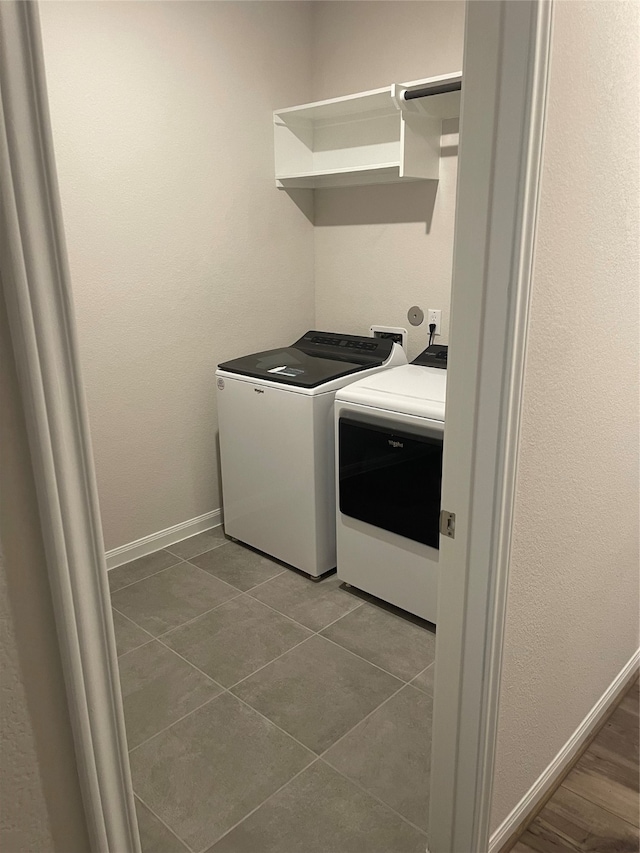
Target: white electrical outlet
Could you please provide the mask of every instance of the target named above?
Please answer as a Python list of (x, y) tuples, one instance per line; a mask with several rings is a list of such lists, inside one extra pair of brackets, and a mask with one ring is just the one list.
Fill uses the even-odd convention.
[(441, 317), (442, 311), (438, 309), (428, 309), (428, 325), (435, 324), (436, 328), (435, 331), (435, 335), (441, 335)]

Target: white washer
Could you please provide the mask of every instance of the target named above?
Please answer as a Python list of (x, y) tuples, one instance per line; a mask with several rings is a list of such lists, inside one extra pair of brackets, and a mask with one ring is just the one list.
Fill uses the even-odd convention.
[(336, 567), (333, 405), (336, 391), (357, 379), (407, 362), (403, 348), (389, 340), (315, 331), (308, 332), (291, 347), (257, 353), (220, 364), (216, 374), (225, 533), (316, 578)]
[(437, 362), (426, 351), (414, 362), (372, 377), (363, 378), (337, 393), (335, 406), (337, 523), (337, 570), (341, 580), (431, 622), (436, 623), (439, 561), (439, 523), (446, 384), (446, 369), (423, 365)]

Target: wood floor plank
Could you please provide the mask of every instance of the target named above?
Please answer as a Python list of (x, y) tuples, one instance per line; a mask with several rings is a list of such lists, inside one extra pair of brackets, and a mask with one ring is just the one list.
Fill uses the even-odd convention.
[(623, 701), (633, 704), (634, 702), (637, 709), (640, 705), (640, 680), (636, 680), (634, 684), (628, 689)]
[(633, 715), (637, 715), (640, 705), (640, 699), (636, 690), (629, 690), (619, 702), (614, 712), (614, 714), (619, 710)]
[(578, 795), (562, 785), (553, 797), (521, 837), (519, 841), (538, 853), (614, 853), (639, 853), (638, 829)]
[(638, 756), (632, 754), (622, 755), (615, 751), (610, 750), (603, 742), (594, 742), (584, 757), (585, 764), (599, 764), (600, 771), (608, 778), (626, 786), (637, 793), (640, 789), (640, 777), (638, 763)]
[(601, 772), (600, 762), (593, 756), (584, 756), (564, 780), (563, 786), (574, 793), (581, 796), (595, 805), (607, 810), (613, 815), (633, 825), (638, 827), (638, 795), (636, 791), (609, 778)]
[(619, 706), (628, 712), (632, 714), (637, 720), (640, 715), (640, 704), (639, 700), (630, 697), (625, 697)]
[(581, 848), (577, 846), (570, 840), (559, 834), (553, 827), (548, 825), (545, 820), (538, 816), (522, 835), (519, 843), (525, 843), (527, 850), (531, 850), (535, 853), (581, 853)]
[(638, 755), (640, 750), (639, 737), (637, 730), (637, 721), (618, 718), (615, 724), (605, 726), (597, 735), (593, 742), (602, 744), (612, 751), (624, 758), (631, 757), (635, 759)]
[(591, 757), (597, 757), (602, 761), (604, 773), (616, 781), (627, 785), (637, 792), (639, 787), (640, 759), (640, 748), (638, 744), (638, 735), (634, 732), (630, 733), (622, 732), (615, 728), (605, 726), (598, 733), (581, 759), (588, 763)]
[(640, 707), (640, 681), (637, 681), (627, 692), (623, 698), (621, 704), (623, 704), (630, 709), (638, 711)]
[(630, 749), (634, 751), (638, 751), (640, 736), (638, 728), (638, 720), (637, 716), (619, 705), (596, 737), (608, 737), (612, 739), (617, 739), (626, 749)]
[(510, 853), (535, 853), (534, 849), (524, 844), (521, 840), (516, 843), (514, 847), (512, 847)]

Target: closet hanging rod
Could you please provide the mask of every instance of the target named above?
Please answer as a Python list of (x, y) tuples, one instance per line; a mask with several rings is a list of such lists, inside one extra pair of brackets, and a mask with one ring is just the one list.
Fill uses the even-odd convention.
[(463, 83), (459, 80), (430, 86), (426, 86), (422, 88), (407, 90), (404, 91), (404, 100), (408, 101), (411, 100), (451, 92), (460, 91)]

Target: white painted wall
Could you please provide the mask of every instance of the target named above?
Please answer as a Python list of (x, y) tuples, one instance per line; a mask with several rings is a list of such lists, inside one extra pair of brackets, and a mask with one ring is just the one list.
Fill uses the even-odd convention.
[(638, 648), (638, 305), (640, 164), (639, 71), (640, 7), (634, 3), (557, 2), (555, 8), (549, 100), (531, 312), (498, 731), (497, 760), (493, 794), (492, 827), (496, 828), (535, 782)]
[[(428, 322), (414, 329), (407, 321), (407, 310), (412, 306), (443, 309), (443, 333), (435, 342), (447, 343), (448, 335), (457, 163), (458, 122), (446, 122), (440, 182), (315, 190), (315, 269), (317, 326), (329, 330), (368, 334), (371, 324), (403, 326), (409, 330), (409, 357), (417, 355), (428, 343)], [(313, 3), (313, 100), (322, 99), (461, 70), (464, 28), (464, 2), (429, 0), (364, 2), (353, 0)]]
[(272, 109), (310, 100), (311, 4), (301, 2), (45, 2), (40, 7), (55, 147), (107, 550), (221, 507), (216, 446), (217, 427), (213, 375), (219, 361), (293, 340), (314, 324), (313, 226), (285, 194), (275, 191), (273, 172)]

